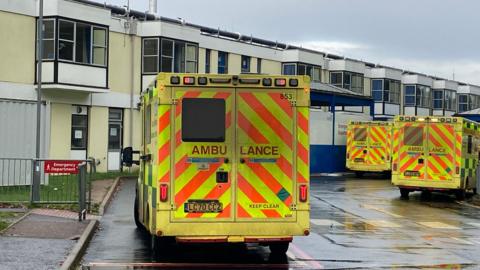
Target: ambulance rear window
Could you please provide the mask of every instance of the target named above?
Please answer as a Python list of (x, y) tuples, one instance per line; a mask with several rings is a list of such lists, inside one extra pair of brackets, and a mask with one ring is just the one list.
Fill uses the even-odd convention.
[(405, 127), (404, 130), (404, 145), (411, 146), (423, 146), (423, 128), (421, 127)]
[(182, 101), (182, 140), (186, 142), (225, 142), (225, 99), (209, 98), (184, 98)]
[(355, 128), (354, 131), (354, 141), (366, 141), (367, 137), (367, 129), (365, 128)]

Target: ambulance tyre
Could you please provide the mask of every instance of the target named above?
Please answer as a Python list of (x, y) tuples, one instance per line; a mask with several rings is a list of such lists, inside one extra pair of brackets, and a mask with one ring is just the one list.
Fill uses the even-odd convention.
[(285, 255), (288, 250), (289, 246), (289, 242), (274, 242), (269, 244), (269, 248), (271, 252), (272, 255), (278, 255), (282, 256)]
[(456, 189), (455, 196), (457, 200), (464, 200), (466, 196), (466, 193), (464, 189), (458, 189), (457, 191)]
[(139, 214), (139, 204), (138, 193), (136, 192), (134, 204), (134, 218), (135, 224), (139, 230), (145, 231), (145, 228), (141, 222), (140, 223)]
[(404, 188), (400, 188), (400, 190), (401, 198), (406, 199), (410, 198), (409, 197), (410, 190)]
[(360, 171), (355, 171), (355, 174), (357, 178), (362, 178), (364, 176), (364, 172)]

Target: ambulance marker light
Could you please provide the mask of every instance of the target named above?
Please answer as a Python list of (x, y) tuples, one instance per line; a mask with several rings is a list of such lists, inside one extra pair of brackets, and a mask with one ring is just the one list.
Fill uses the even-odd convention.
[(170, 79), (170, 83), (173, 84), (179, 84), (180, 82), (180, 78), (177, 76), (172, 76)]
[(393, 171), (397, 171), (397, 163), (394, 163), (393, 166), (392, 170), (393, 168)]
[(297, 87), (298, 85), (298, 80), (296, 79), (290, 79), (289, 81), (289, 85), (292, 87)]
[(183, 83), (186, 85), (191, 85), (195, 84), (195, 78), (193, 77), (184, 77), (183, 79)]
[(275, 86), (286, 86), (286, 79), (275, 79)]
[(168, 197), (168, 185), (166, 184), (161, 184), (160, 187), (160, 201), (165, 202), (167, 201)]
[(299, 188), (300, 197), (299, 198), (300, 202), (305, 202), (307, 201), (308, 193), (308, 187), (305, 185), (301, 185)]
[(425, 121), (425, 119), (423, 118), (418, 118), (418, 121)]
[(206, 77), (199, 77), (198, 80), (198, 84), (201, 85), (207, 85), (207, 81), (208, 82)]
[(262, 85), (265, 86), (271, 86), (272, 84), (272, 80), (269, 78), (263, 78), (262, 81)]
[(460, 168), (458, 167), (456, 167), (455, 172), (457, 174), (461, 173), (460, 172)]
[(440, 121), (436, 118), (432, 118), (431, 121), (433, 122), (437, 122)]

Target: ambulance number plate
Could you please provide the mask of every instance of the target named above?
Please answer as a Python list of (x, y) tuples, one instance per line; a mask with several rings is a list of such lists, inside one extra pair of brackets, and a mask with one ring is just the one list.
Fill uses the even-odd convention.
[(186, 213), (219, 213), (223, 211), (223, 205), (217, 200), (190, 200), (184, 204), (184, 209)]
[(404, 176), (414, 177), (418, 177), (420, 176), (420, 172), (418, 171), (405, 171)]
[(364, 161), (364, 159), (362, 158), (356, 158), (355, 157), (354, 162), (359, 163), (363, 163)]

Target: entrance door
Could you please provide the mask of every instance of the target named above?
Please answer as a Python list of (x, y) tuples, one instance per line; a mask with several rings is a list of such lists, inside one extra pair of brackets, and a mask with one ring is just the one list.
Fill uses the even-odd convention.
[(453, 125), (444, 123), (428, 123), (428, 148), (427, 171), (427, 179), (452, 180), (455, 169), (455, 134)]
[(232, 199), (233, 195), (232, 182), (232, 165), (234, 158), (234, 127), (232, 127), (233, 117), (232, 112), (234, 104), (234, 92), (230, 89), (210, 91), (204, 90), (200, 91), (187, 88), (174, 89), (174, 95), (177, 102), (173, 109), (175, 133), (173, 142), (174, 160), (174, 174), (173, 187), (175, 210), (172, 214), (175, 221), (224, 220), (233, 220)]
[(294, 181), (294, 139), (295, 113), (291, 104), (296, 99), (296, 94), (293, 90), (279, 91), (253, 91), (249, 89), (237, 89), (236, 101), (237, 137), (237, 167), (236, 218), (242, 220), (275, 219), (295, 219), (294, 211), (291, 211), (295, 196)]
[(426, 164), (426, 146), (427, 131), (426, 124), (422, 123), (406, 123), (401, 134), (400, 141), (401, 139), (400, 146), (401, 148), (399, 158), (399, 170), (405, 178), (415, 180), (425, 180)]
[(123, 131), (123, 125), (122, 121), (123, 115), (123, 109), (109, 109), (109, 117), (108, 140), (108, 157), (107, 166), (108, 171), (119, 171), (121, 168), (121, 164), (120, 155), (122, 147)]

